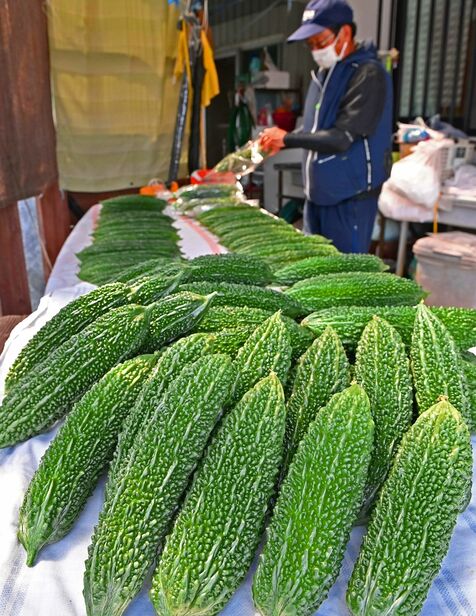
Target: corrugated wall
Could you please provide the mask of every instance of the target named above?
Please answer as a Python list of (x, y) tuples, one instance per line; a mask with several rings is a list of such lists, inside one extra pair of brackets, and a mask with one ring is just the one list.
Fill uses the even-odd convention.
[[(314, 65), (310, 53), (299, 43), (287, 45), (283, 42), (300, 24), (306, 0), (293, 0), (291, 4), (286, 0), (210, 0), (210, 20), (213, 30), (216, 53), (222, 56), (239, 48), (248, 47), (256, 41), (258, 46), (281, 40), (282, 46), (279, 68), (290, 72), (292, 79), (292, 86), (306, 89), (310, 78), (310, 72)], [(358, 38), (377, 40), (379, 0), (355, 0), (350, 3), (354, 9), (355, 19), (358, 26)], [(382, 0), (381, 46), (385, 48), (389, 45), (391, 0)]]
[(291, 72), (293, 87), (307, 87), (310, 71), (313, 67), (312, 58), (300, 43), (290, 45), (285, 44), (286, 37), (298, 27), (301, 21), (305, 2), (300, 0), (294, 0), (288, 11), (288, 0), (282, 0), (275, 2), (268, 0), (229, 0), (225, 2), (221, 0), (217, 0), (210, 3), (210, 22), (212, 26), (216, 55), (222, 56), (239, 48), (249, 48), (255, 44), (259, 46), (268, 44), (282, 43), (279, 68)]

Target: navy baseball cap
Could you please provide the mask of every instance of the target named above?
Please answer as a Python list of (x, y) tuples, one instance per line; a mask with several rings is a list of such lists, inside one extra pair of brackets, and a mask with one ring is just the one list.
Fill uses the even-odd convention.
[(306, 6), (302, 19), (302, 24), (287, 40), (288, 42), (301, 41), (318, 34), (327, 28), (353, 23), (353, 10), (345, 0), (311, 0)]

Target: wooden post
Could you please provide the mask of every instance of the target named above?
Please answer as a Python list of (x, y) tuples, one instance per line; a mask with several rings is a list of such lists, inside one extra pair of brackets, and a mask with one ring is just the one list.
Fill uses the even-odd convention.
[(36, 199), (39, 228), (41, 240), (46, 251), (43, 255), (45, 278), (47, 279), (58, 255), (66, 239), (70, 232), (70, 216), (67, 202), (66, 195), (60, 191), (58, 183), (54, 182), (53, 184), (49, 185), (45, 191)]
[(0, 314), (7, 315), (13, 314), (22, 315), (31, 313), (31, 306), (27, 273), (22, 238), (20, 221), (17, 203), (15, 202), (0, 209)]

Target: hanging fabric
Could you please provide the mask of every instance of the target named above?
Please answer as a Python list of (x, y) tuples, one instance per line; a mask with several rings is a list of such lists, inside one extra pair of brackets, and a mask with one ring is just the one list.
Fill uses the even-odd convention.
[(152, 177), (165, 177), (169, 166), (175, 119), (170, 110), (177, 109), (181, 83), (173, 81), (173, 68), (177, 52), (179, 8), (165, 0), (67, 0), (48, 0), (47, 6), (53, 93), (57, 133), (57, 153), (62, 186), (73, 191), (97, 192), (145, 185)]
[(203, 50), (201, 46), (194, 63), (193, 71), (192, 90), (193, 94), (191, 108), (190, 137), (189, 141), (188, 164), (189, 176), (200, 167), (200, 149), (201, 127), (202, 90), (204, 82), (205, 72), (203, 60)]
[[(205, 151), (203, 119), (203, 108), (208, 106), (213, 98), (219, 93), (219, 81), (214, 59), (212, 47), (207, 35), (208, 30), (207, 1), (199, 11), (197, 5), (187, 8), (183, 17), (183, 24), (178, 43), (178, 50), (174, 73), (176, 79), (182, 78), (182, 90), (188, 101), (187, 123), (189, 127), (190, 137), (188, 151), (188, 166), (190, 174), (200, 167), (200, 153)], [(185, 118), (184, 103), (178, 108), (169, 177), (169, 181), (177, 178), (176, 171), (178, 167), (177, 162), (182, 146)], [(188, 82), (184, 84), (185, 75)], [(182, 104), (185, 98), (181, 98)]]

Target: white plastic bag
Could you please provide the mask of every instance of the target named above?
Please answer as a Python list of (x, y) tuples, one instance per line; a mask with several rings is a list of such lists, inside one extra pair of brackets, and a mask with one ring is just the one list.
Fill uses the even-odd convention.
[(387, 218), (400, 221), (405, 221), (418, 222), (422, 223), (431, 221), (433, 217), (432, 212), (427, 208), (421, 205), (416, 204), (391, 188), (389, 181), (386, 181), (383, 185), (379, 198), (379, 211)]
[(441, 189), (441, 154), (444, 148), (453, 143), (449, 140), (431, 140), (418, 143), (414, 152), (393, 165), (391, 175), (388, 181), (390, 188), (415, 203), (422, 205), (427, 208), (432, 209), (438, 200)]

